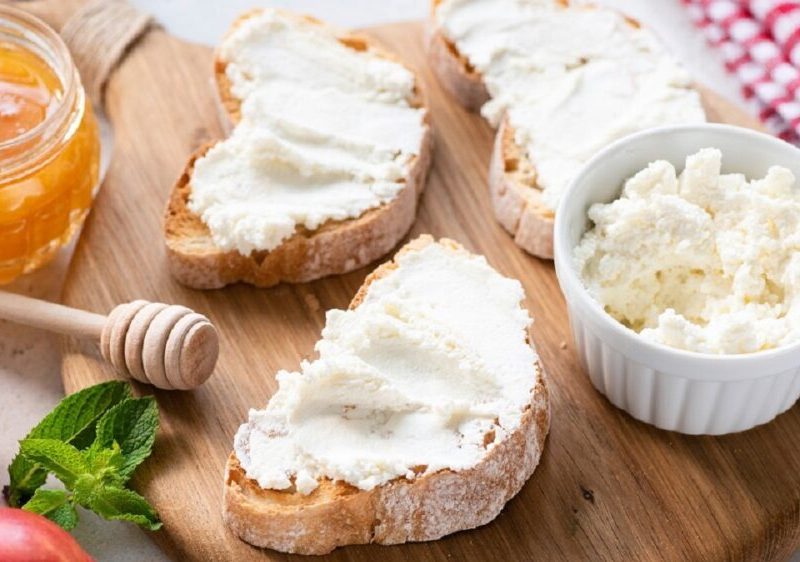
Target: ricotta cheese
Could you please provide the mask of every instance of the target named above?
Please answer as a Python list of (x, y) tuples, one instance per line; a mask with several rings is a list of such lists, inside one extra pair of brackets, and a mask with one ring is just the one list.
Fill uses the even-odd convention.
[(591, 205), (588, 215), (595, 226), (584, 235), (574, 254), (575, 264), (588, 290), (611, 316), (649, 340), (685, 350), (716, 354), (750, 353), (784, 346), (800, 340), (800, 190), (796, 189), (794, 174), (782, 167), (771, 167), (763, 179), (748, 180), (742, 174), (721, 174), (721, 151), (709, 147), (687, 158), (684, 171), (678, 176), (672, 163), (656, 161), (625, 182), (621, 197), (611, 203)]
[(408, 105), (414, 94), (415, 76), (403, 66), (369, 51), (358, 51), (342, 44), (330, 29), (276, 10), (268, 9), (244, 21), (226, 37), (219, 49), (234, 96), (241, 100), (241, 119), (228, 139), (218, 143), (195, 163), (188, 206), (209, 228), (215, 244), (226, 250), (235, 249), (246, 255), (256, 250), (272, 250), (299, 228), (316, 229), (327, 221), (355, 218), (371, 209), (390, 202), (406, 186), (405, 179), (411, 160), (418, 154), (424, 131), (424, 110)]
[(561, 194), (584, 163), (609, 143), (630, 133), (661, 125), (706, 121), (699, 96), (691, 87), (688, 75), (664, 49), (653, 35), (612, 10), (584, 6), (566, 7), (554, 0), (443, 0), (435, 12), (436, 21), (446, 36), (480, 73), (491, 98), (482, 109), (482, 114), (496, 127), (505, 115), (514, 131), (516, 144), (522, 148), (536, 170), (536, 181), (546, 206), (555, 209)]
[(400, 476), (410, 479), (443, 469), (461, 470), (476, 465), (488, 451), (519, 426), (523, 412), (529, 404), (537, 373), (537, 357), (527, 339), (531, 319), (520, 303), (525, 298), (520, 282), (502, 277), (481, 257), (433, 243), (421, 249), (397, 256), (397, 268), (371, 284), (362, 303), (353, 310), (329, 310), (322, 338), (315, 346), (320, 358), (301, 364), (300, 372), (278, 372), (279, 387), (264, 410), (253, 410), (235, 436), (235, 452), (247, 475), (263, 487), (283, 490), (293, 486), (304, 495), (313, 491), (321, 478), (343, 481), (366, 491)]

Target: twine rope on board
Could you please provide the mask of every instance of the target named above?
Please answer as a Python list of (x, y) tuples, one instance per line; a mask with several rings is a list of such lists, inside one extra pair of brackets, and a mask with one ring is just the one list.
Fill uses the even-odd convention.
[(131, 46), (155, 23), (151, 15), (138, 10), (123, 0), (90, 0), (71, 16), (62, 29), (60, 33), (71, 53), (82, 79), (84, 88), (95, 107), (100, 108), (103, 104), (104, 86), (111, 73)]

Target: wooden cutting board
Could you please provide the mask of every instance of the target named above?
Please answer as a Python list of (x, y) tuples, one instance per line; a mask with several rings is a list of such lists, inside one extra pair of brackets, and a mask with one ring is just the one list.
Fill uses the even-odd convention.
[[(486, 257), (501, 273), (521, 280), (528, 294), (527, 305), (536, 318), (534, 338), (551, 383), (553, 422), (541, 464), (522, 491), (492, 524), (433, 542), (392, 547), (366, 546), (339, 548), (331, 560), (523, 560), (632, 559), (695, 560), (784, 558), (797, 546), (800, 535), (800, 415), (796, 407), (767, 426), (727, 438), (689, 437), (661, 431), (636, 421), (609, 404), (592, 386), (577, 362), (569, 336), (564, 303), (550, 262), (540, 261), (521, 251), (494, 221), (485, 182), (493, 131), (479, 116), (464, 111), (445, 94), (424, 62), (422, 24), (409, 22), (366, 31), (418, 69), (430, 98), (436, 141), (434, 164), (411, 237), (423, 232), (453, 238)], [(278, 369), (293, 369), (312, 354), (328, 309), (345, 307), (371, 268), (311, 283), (261, 290), (242, 285), (204, 293), (179, 286), (167, 273), (161, 235), (162, 210), (168, 192), (188, 156), (198, 145), (221, 134), (209, 82), (211, 49), (178, 40), (155, 29), (134, 48), (108, 84), (107, 111), (116, 134), (114, 159), (77, 249), (64, 293), (65, 304), (104, 313), (118, 303), (138, 298), (184, 304), (207, 314), (220, 329), (222, 349), (217, 372), (205, 386), (192, 392), (155, 392), (161, 411), (161, 428), (153, 455), (138, 473), (134, 484), (158, 509), (166, 526), (152, 537), (176, 560), (287, 560), (292, 557), (251, 547), (229, 534), (220, 516), (223, 468), (234, 434), (250, 407), (263, 407), (275, 389), (274, 374)], [(68, 392), (115, 377), (92, 345), (66, 341), (62, 375)], [(708, 109), (713, 120), (757, 126), (740, 111), (708, 93)], [(153, 393), (153, 388), (138, 386), (140, 393)]]

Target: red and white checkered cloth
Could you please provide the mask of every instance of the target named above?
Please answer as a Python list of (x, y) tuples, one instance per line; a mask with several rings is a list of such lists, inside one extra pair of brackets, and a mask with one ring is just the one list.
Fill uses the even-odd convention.
[(754, 17), (761, 21), (771, 34), (775, 41), (779, 44), (786, 59), (796, 66), (800, 66), (800, 1), (776, 0), (749, 0), (746, 4)]
[[(771, 132), (790, 142), (800, 144), (800, 73), (796, 65), (789, 62), (786, 47), (796, 48), (797, 55), (800, 60), (800, 0), (791, 2), (779, 0), (683, 0), (693, 20), (703, 31), (710, 43), (721, 50), (727, 69), (737, 77), (741, 84), (743, 95), (755, 105), (762, 120)], [(798, 23), (792, 32), (787, 32), (788, 22), (779, 18), (791, 16)], [(777, 25), (781, 25), (782, 41), (778, 42), (771, 31)], [(798, 9), (788, 10), (786, 4), (791, 4)]]

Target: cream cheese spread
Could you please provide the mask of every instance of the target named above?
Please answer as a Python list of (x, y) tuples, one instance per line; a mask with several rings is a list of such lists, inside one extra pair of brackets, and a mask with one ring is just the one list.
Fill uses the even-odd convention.
[(406, 185), (405, 179), (411, 162), (418, 153), (424, 132), (424, 110), (408, 105), (414, 94), (415, 76), (402, 65), (369, 51), (358, 51), (340, 43), (331, 29), (276, 10), (267, 10), (244, 20), (225, 38), (219, 50), (234, 96), (241, 100), (241, 119), (228, 139), (221, 141), (195, 162), (188, 207), (208, 226), (215, 244), (225, 250), (236, 250), (246, 255), (256, 250), (272, 250), (301, 227), (314, 230), (327, 221), (351, 219), (392, 200)]
[(535, 353), (527, 339), (531, 319), (520, 303), (525, 297), (520, 282), (502, 277), (482, 258), (435, 243), (396, 257), (397, 268), (371, 284), (362, 303), (353, 310), (329, 310), (321, 340), (315, 345), (320, 358), (301, 364), (300, 372), (278, 372), (279, 387), (264, 410), (252, 410), (235, 437), (235, 453), (247, 475), (263, 487), (282, 490), (293, 488), (306, 495), (316, 489), (320, 478), (343, 481), (366, 491), (400, 476), (410, 479), (444, 469), (460, 470), (475, 466), (494, 446), (520, 426), (522, 414), (530, 402), (537, 371)]
[(800, 340), (800, 189), (796, 189), (794, 174), (782, 167), (771, 167), (763, 179), (749, 180), (740, 174), (721, 174), (721, 151), (709, 147), (687, 158), (684, 171), (678, 176), (673, 165), (665, 161), (655, 161), (626, 182), (620, 198), (608, 204), (595, 204), (588, 210), (595, 227), (585, 234), (575, 251), (575, 264), (588, 290), (612, 316), (647, 339), (673, 347), (711, 354), (741, 354), (776, 348)]
[(445, 35), (480, 73), (491, 98), (482, 109), (483, 115), (496, 127), (506, 115), (515, 133), (515, 139), (535, 168), (537, 186), (543, 190), (542, 199), (546, 206), (555, 209), (561, 194), (583, 164), (607, 144), (630, 133), (660, 125), (703, 122), (705, 118), (698, 93), (691, 88), (689, 76), (664, 49), (653, 35), (612, 10), (584, 6), (566, 7), (554, 0), (443, 0), (435, 12), (436, 22)]

